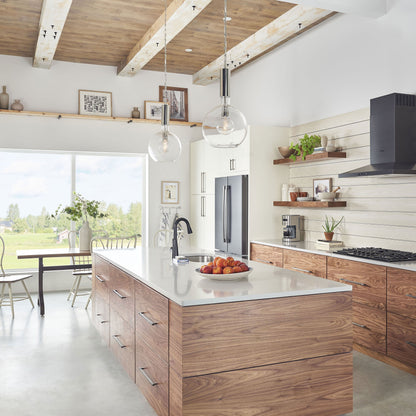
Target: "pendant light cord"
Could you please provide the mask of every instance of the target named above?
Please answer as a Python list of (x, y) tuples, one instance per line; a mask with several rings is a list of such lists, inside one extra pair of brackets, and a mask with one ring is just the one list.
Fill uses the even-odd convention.
[(227, 50), (227, 0), (224, 0), (224, 69), (227, 69), (226, 62), (227, 56), (226, 58)]
[(167, 101), (167, 0), (165, 0), (165, 4), (164, 23), (164, 88), (163, 101), (166, 105)]

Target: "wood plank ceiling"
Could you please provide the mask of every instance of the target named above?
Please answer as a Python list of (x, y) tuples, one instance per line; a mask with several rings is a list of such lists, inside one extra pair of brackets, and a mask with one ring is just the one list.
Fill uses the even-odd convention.
[[(73, 0), (53, 59), (63, 61), (113, 66), (118, 67), (125, 61), (133, 49), (164, 12), (164, 0)], [(223, 0), (214, 0), (202, 3), (200, 12), (168, 43), (168, 71), (183, 74), (196, 74), (223, 54)], [(0, 0), (0, 54), (28, 57), (34, 57), (38, 38), (42, 6), (42, 0)], [(228, 48), (231, 49), (266, 26), (293, 9), (302, 7), (287, 2), (272, 0), (228, 0), (228, 15), (232, 18), (228, 25)], [(152, 58), (143, 68), (147, 70), (163, 71), (163, 51), (159, 47)], [(331, 12), (314, 9), (320, 12), (319, 22), (332, 15)], [(167, 0), (167, 4), (175, 3), (178, 7), (186, 0)], [(192, 49), (192, 53), (184, 52), (187, 48)], [(48, 0), (51, 5), (55, 0)], [(248, 61), (255, 58), (248, 57)]]

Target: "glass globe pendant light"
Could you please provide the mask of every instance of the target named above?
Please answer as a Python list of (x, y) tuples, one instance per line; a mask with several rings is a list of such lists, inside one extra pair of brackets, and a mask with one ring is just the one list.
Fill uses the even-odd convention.
[(244, 115), (237, 109), (230, 105), (229, 80), (230, 72), (227, 66), (227, 0), (224, 0), (224, 66), (220, 71), (220, 91), (221, 103), (206, 114), (202, 124), (202, 133), (205, 140), (213, 147), (226, 148), (233, 148), (238, 146), (245, 140), (247, 133), (247, 122)]
[(169, 122), (170, 112), (169, 105), (167, 101), (167, 57), (166, 24), (167, 4), (165, 0), (165, 12), (164, 16), (165, 20), (164, 25), (164, 82), (163, 101), (161, 117), (161, 130), (153, 134), (148, 143), (148, 153), (155, 162), (173, 162), (177, 160), (181, 153), (182, 146), (178, 136), (169, 130)]

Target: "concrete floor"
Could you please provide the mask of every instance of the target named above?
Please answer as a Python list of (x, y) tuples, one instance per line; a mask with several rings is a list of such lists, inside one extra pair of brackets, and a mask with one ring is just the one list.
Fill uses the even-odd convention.
[[(114, 358), (107, 347), (103, 345), (91, 322), (91, 307), (87, 312), (83, 307), (85, 299), (81, 298), (74, 308), (69, 307), (65, 293), (53, 293), (45, 295), (46, 315), (43, 319), (39, 317), (37, 308), (32, 310), (29, 303), (19, 302), (16, 306), (16, 318), (12, 321), (9, 307), (0, 307), (0, 416), (81, 416), (88, 415), (157, 416), (138, 389)], [(354, 357), (354, 412), (349, 415), (357, 416), (416, 416), (416, 377), (355, 352)]]

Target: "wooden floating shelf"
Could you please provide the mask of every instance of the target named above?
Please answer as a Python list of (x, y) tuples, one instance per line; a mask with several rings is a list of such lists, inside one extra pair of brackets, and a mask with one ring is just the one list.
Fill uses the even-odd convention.
[(333, 158), (346, 158), (346, 152), (317, 152), (319, 153), (314, 153), (306, 156), (304, 161), (299, 155), (294, 162), (291, 158), (277, 159), (276, 158), (273, 162), (274, 165), (283, 164), (300, 163), (309, 162), (317, 160)]
[(273, 204), (275, 206), (299, 207), (308, 208), (323, 208), (342, 207), (346, 207), (347, 203), (346, 201), (305, 201), (299, 202), (301, 201), (274, 201)]
[[(139, 119), (135, 119), (130, 117), (113, 117), (93, 115), (85, 115), (65, 113), (53, 112), (22, 111), (6, 110), (0, 110), (0, 114), (5, 114), (25, 116), (50, 117), (54, 118), (79, 119), (109, 121), (132, 123), (160, 124), (160, 120)], [(197, 126), (202, 126), (202, 123), (198, 122), (192, 122), (174, 121), (170, 120), (169, 123), (171, 125), (188, 126), (192, 127)]]

